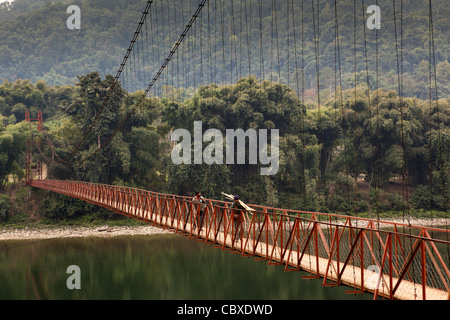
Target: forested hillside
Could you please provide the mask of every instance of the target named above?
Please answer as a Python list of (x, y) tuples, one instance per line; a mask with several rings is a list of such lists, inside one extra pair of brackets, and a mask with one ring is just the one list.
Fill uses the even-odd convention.
[[(11, 81), (18, 79), (43, 80), (50, 85), (73, 84), (77, 76), (95, 70), (102, 75), (115, 73), (128, 46), (146, 1), (142, 0), (92, 0), (80, 2), (82, 30), (68, 30), (66, 26), (68, 0), (16, 0), (11, 8), (0, 8), (0, 79)], [(271, 80), (269, 73), (280, 74), (282, 84), (294, 83), (296, 68), (303, 68), (299, 60), (302, 53), (306, 89), (317, 88), (316, 56), (319, 56), (319, 88), (328, 91), (335, 78), (335, 37), (336, 31), (334, 1), (320, 1), (320, 10), (312, 10), (311, 1), (303, 1), (263, 0), (261, 10), (257, 1), (212, 1), (208, 4), (209, 12), (202, 19), (203, 37), (196, 33), (190, 37), (192, 43), (201, 43), (212, 57), (221, 57), (224, 49), (226, 57), (232, 57), (233, 43), (242, 53), (241, 60), (245, 60), (245, 47), (259, 53), (260, 39), (263, 43), (262, 57), (265, 68), (265, 78)], [(379, 88), (397, 89), (396, 44), (403, 47), (404, 95), (426, 99), (430, 93), (427, 87), (429, 75), (429, 14), (427, 1), (404, 1), (401, 18), (398, 0), (396, 4), (396, 16), (393, 15), (393, 2), (389, 0), (378, 0), (381, 11), (381, 28), (378, 33), (379, 57)], [(355, 82), (354, 69), (357, 73), (356, 83), (366, 82), (366, 54), (371, 88), (375, 86), (375, 63), (376, 39), (375, 31), (364, 28), (368, 15), (358, 1), (342, 0), (338, 2), (337, 17), (339, 29), (340, 59), (344, 88), (353, 87)], [(450, 9), (446, 0), (433, 0), (433, 22), (438, 93), (440, 98), (446, 98), (450, 93), (450, 66), (448, 62), (450, 49)], [(183, 29), (171, 34), (158, 27), (166, 28), (176, 21), (185, 26), (196, 7), (197, 1), (176, 0), (163, 4), (157, 1), (153, 5), (153, 31), (149, 30), (149, 39), (158, 46), (174, 43)], [(230, 69), (230, 60), (220, 67), (198, 54), (189, 58), (189, 63), (193, 65), (202, 63), (204, 70), (213, 70), (214, 82), (220, 83), (222, 72)], [(200, 68), (186, 70), (185, 79), (201, 79)], [(150, 70), (157, 71), (161, 63), (157, 58), (148, 61)], [(259, 67), (259, 54), (255, 54), (251, 57), (255, 72)], [(148, 81), (130, 90), (145, 89)], [(193, 86), (192, 82), (182, 83), (183, 88)], [(297, 53), (298, 59), (296, 66), (293, 57)], [(314, 39), (314, 33), (318, 38), (317, 47)], [(167, 39), (175, 34), (177, 38)]]
[(96, 70), (104, 74), (113, 74), (128, 46), (132, 33), (141, 14), (145, 1), (132, 0), (110, 1), (85, 1), (81, 3), (83, 29), (74, 31), (68, 30), (66, 26), (66, 21), (70, 15), (65, 12), (68, 6), (68, 1), (39, 1), (44, 5), (27, 13), (29, 5), (38, 5), (32, 0), (16, 0), (11, 10), (2, 9), (0, 18), (14, 13), (16, 8), (20, 13), (13, 19), (0, 22), (0, 78), (12, 81), (16, 79), (44, 80), (51, 85), (73, 84), (77, 75)]

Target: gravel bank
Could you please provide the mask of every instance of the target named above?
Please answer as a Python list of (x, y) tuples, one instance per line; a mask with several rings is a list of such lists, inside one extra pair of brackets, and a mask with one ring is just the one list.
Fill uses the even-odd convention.
[(153, 235), (170, 233), (170, 231), (165, 230), (151, 226), (116, 226), (110, 227), (105, 225), (100, 227), (60, 227), (54, 228), (50, 227), (28, 228), (20, 229), (0, 228), (0, 240), (29, 240), (40, 239), (63, 238), (88, 237), (112, 237), (126, 235)]
[[(0, 241), (5, 240), (27, 240), (40, 239), (63, 238), (86, 237), (112, 237), (126, 235), (154, 235), (171, 233), (170, 231), (151, 226), (113, 226), (111, 227), (106, 225), (99, 227), (79, 227), (75, 226), (71, 227), (43, 227), (16, 229), (6, 228), (0, 228)], [(383, 219), (387, 222), (392, 222), (409, 225), (409, 223), (414, 226), (431, 226), (435, 228), (442, 228), (446, 225), (450, 225), (450, 219), (416, 219), (412, 218), (408, 221), (407, 219)], [(380, 222), (380, 227), (388, 227), (391, 225)]]
[[(380, 221), (383, 221), (393, 223), (408, 225), (409, 227), (410, 223), (412, 226), (421, 227), (425, 227), (442, 228), (446, 226), (446, 225), (450, 225), (450, 218), (448, 219), (442, 218), (428, 219), (412, 218), (414, 217), (408, 218), (405, 217), (405, 219), (400, 218), (392, 219), (380, 219)], [(384, 223), (380, 222), (380, 225)]]

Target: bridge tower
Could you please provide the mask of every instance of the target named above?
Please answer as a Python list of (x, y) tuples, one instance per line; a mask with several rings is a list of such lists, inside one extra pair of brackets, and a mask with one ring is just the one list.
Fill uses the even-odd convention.
[[(31, 118), (29, 109), (25, 113), (25, 120), (31, 124), (32, 124), (36, 125), (39, 132), (43, 131), (43, 119), (42, 112), (40, 109), (38, 112), (38, 117), (36, 118)], [(26, 165), (26, 184), (30, 184), (31, 180), (31, 164), (32, 160), (31, 155), (31, 140), (27, 141)], [(37, 165), (37, 169), (38, 179), (42, 180), (42, 162), (38, 160)]]

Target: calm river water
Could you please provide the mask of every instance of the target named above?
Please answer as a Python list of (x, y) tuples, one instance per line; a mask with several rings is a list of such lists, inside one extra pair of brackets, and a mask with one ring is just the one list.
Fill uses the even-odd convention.
[[(322, 279), (308, 280), (300, 278), (308, 274), (301, 272), (284, 272), (284, 266), (269, 266), (267, 262), (242, 257), (176, 234), (169, 235), (137, 236), (106, 238), (85, 238), (0, 242), (0, 299), (62, 299), (66, 300), (79, 299), (106, 300), (112, 299), (185, 300), (218, 300), (222, 299), (243, 300), (293, 300), (352, 299), (365, 300), (372, 299), (373, 295), (367, 294), (360, 295), (344, 294), (348, 287), (321, 287)], [(67, 268), (73, 264), (80, 268), (80, 289), (69, 290), (65, 282), (72, 274), (67, 272)]]

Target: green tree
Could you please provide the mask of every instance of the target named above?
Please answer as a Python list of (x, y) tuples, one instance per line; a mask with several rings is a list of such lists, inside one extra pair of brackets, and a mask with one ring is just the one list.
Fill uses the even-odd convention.
[(10, 198), (6, 195), (4, 194), (0, 194), (0, 222), (7, 221), (8, 216), (8, 212), (11, 206)]
[(127, 172), (129, 169), (129, 147), (123, 140), (122, 134), (113, 136), (119, 124), (120, 106), (125, 93), (123, 89), (117, 84), (111, 93), (109, 89), (113, 81), (113, 76), (106, 76), (103, 81), (98, 72), (93, 72), (79, 77), (79, 81), (77, 85), (79, 88), (79, 96), (61, 106), (62, 111), (66, 114), (72, 117), (74, 122), (83, 134), (87, 137), (82, 144), (74, 145), (80, 150), (75, 150), (74, 156), (76, 160), (74, 167), (77, 176), (81, 179), (95, 182), (112, 183), (118, 171)]
[(0, 176), (1, 182), (0, 187), (3, 189), (5, 185), (8, 174), (17, 173), (17, 168), (19, 163), (24, 165), (25, 153), (27, 146), (27, 140), (31, 138), (30, 131), (30, 127), (28, 123), (22, 122), (17, 124), (8, 126), (5, 128), (0, 127)]

